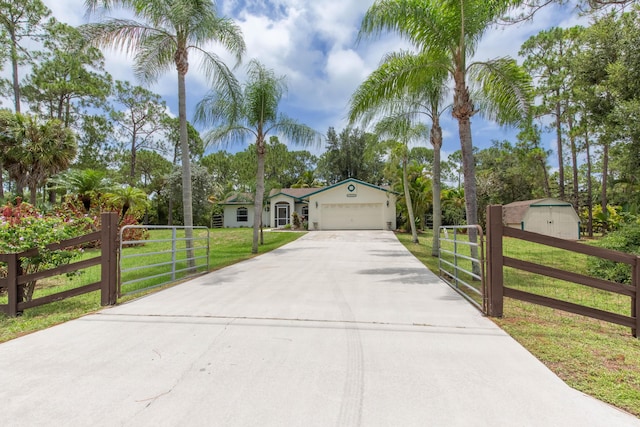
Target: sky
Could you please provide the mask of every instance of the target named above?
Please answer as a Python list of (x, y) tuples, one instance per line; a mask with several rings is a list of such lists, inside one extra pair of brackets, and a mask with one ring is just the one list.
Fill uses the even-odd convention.
[[(256, 59), (280, 76), (285, 76), (288, 90), (280, 105), (282, 112), (324, 134), (331, 125), (339, 132), (347, 126), (346, 115), (350, 96), (369, 74), (375, 70), (385, 54), (409, 46), (392, 33), (376, 39), (367, 39), (357, 42), (359, 26), (365, 12), (373, 4), (372, 0), (217, 0), (219, 14), (234, 19), (242, 30), (247, 48), (244, 60), (234, 71), (238, 79), (243, 82), (246, 64), (252, 59)], [(530, 22), (489, 30), (478, 47), (474, 61), (507, 56), (517, 58), (519, 48), (526, 39), (544, 29), (553, 26), (570, 26), (579, 21), (578, 15), (556, 5), (542, 9)], [(473, 145), (481, 149), (490, 146), (492, 140), (515, 139), (516, 130), (501, 128), (476, 116), (472, 120)], [(88, 22), (84, 7), (84, 0), (43, 0), (58, 20), (73, 25), (78, 25)], [(197, 58), (190, 57), (190, 67), (186, 80), (188, 119), (192, 118), (195, 105), (209, 89), (207, 77), (199, 71)], [(117, 51), (104, 50), (107, 71), (116, 79), (128, 80), (139, 85), (133, 74), (132, 59)], [(165, 74), (149, 89), (161, 95), (173, 115), (177, 116), (177, 73), (172, 71)], [(443, 151), (446, 155), (459, 149), (457, 124), (446, 112), (443, 118)], [(207, 47), (224, 59), (229, 66), (236, 64), (234, 58), (217, 45)], [(546, 148), (553, 150), (554, 139), (550, 136), (542, 138)], [(307, 148), (316, 155), (325, 150), (323, 145)], [(223, 147), (230, 151), (244, 150), (245, 146)], [(206, 130), (201, 126), (195, 125), (200, 131)], [(91, 20), (102, 19), (92, 15)], [(301, 149), (292, 145), (289, 149)], [(422, 145), (429, 146), (426, 140)]]

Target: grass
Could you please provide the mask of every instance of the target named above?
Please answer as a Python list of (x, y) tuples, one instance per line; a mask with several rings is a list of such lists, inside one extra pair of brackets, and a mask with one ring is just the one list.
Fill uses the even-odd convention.
[[(570, 386), (639, 417), (640, 413), (640, 339), (634, 338), (628, 328), (524, 302), (505, 298), (503, 318), (491, 319), (519, 342)], [(530, 292), (578, 303), (626, 315), (630, 314), (630, 299), (581, 286), (539, 277), (510, 269), (505, 269), (505, 285)], [(585, 274), (586, 256), (549, 248), (515, 239), (505, 239), (505, 255), (566, 269)], [(419, 244), (411, 244), (411, 235), (398, 234), (399, 240), (434, 273), (438, 274), (438, 259), (431, 256), (432, 233), (428, 232), (421, 235)]]
[[(96, 291), (90, 293), (25, 310), (21, 317), (11, 318), (0, 313), (0, 342), (4, 342), (26, 334), (50, 327), (63, 322), (74, 319), (101, 309), (100, 302), (100, 293)], [(209, 272), (256, 256), (251, 253), (252, 229), (246, 228), (210, 230)], [(99, 267), (92, 267), (82, 271), (82, 274), (69, 278), (65, 276), (58, 276), (54, 278), (39, 281), (34, 298), (91, 283), (99, 280)], [(259, 246), (259, 253), (264, 253), (275, 249), (300, 237), (301, 233), (279, 232), (264, 232), (264, 245)], [(145, 257), (125, 259), (124, 269), (143, 262), (152, 264), (166, 261), (166, 255), (155, 255), (150, 258)], [(126, 254), (161, 251), (159, 243), (151, 243), (147, 245), (124, 249)], [(127, 301), (156, 290), (174, 285), (179, 282), (174, 283), (120, 298), (119, 302)], [(161, 239), (169, 236), (169, 231), (152, 229), (150, 239)], [(90, 258), (98, 255), (98, 251), (87, 251), (81, 258)], [(133, 279), (140, 271), (130, 272), (128, 277), (123, 277), (123, 281)], [(149, 283), (141, 282), (122, 291), (129, 291), (142, 284), (149, 285)], [(6, 303), (6, 294), (0, 296), (0, 304)], [(207, 252), (203, 249), (196, 249), (196, 256)], [(149, 275), (163, 271), (144, 271)], [(157, 284), (167, 279), (164, 277), (156, 280)], [(194, 246), (202, 245), (202, 242), (196, 242)]]

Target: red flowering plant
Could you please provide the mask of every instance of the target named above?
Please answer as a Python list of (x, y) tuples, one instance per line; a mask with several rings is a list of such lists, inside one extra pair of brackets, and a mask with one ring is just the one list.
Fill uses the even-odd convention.
[[(39, 213), (36, 208), (18, 198), (15, 204), (8, 203), (0, 208), (0, 253), (20, 253), (34, 248), (38, 248), (38, 255), (20, 258), (20, 265), (23, 274), (29, 274), (67, 264), (75, 257), (80, 254), (81, 249), (51, 250), (46, 249), (47, 245), (65, 240), (85, 234), (91, 227), (92, 219), (84, 216), (77, 218), (54, 215), (45, 216)], [(21, 286), (22, 301), (31, 301), (35, 290), (36, 281), (32, 281)], [(6, 264), (0, 264), (0, 275), (7, 277)]]

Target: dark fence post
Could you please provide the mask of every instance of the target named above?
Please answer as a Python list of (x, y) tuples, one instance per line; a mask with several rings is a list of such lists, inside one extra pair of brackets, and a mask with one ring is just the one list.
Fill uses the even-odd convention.
[(503, 235), (502, 205), (492, 205), (487, 207), (487, 278), (488, 282), (487, 286), (488, 296), (488, 315), (494, 317), (502, 317), (503, 313), (503, 247), (502, 243)]
[(635, 317), (636, 327), (632, 329), (632, 333), (634, 337), (638, 338), (638, 334), (640, 331), (640, 257), (636, 257), (635, 265), (634, 263), (633, 268), (633, 275), (632, 282), (634, 286), (635, 290), (635, 294), (632, 300), (631, 315), (633, 317)]
[(103, 306), (116, 304), (117, 299), (117, 263), (118, 218), (116, 213), (110, 212), (101, 214), (101, 293), (101, 305)]
[(18, 313), (18, 303), (22, 301), (21, 295), (18, 288), (18, 283), (19, 259), (18, 254), (14, 253), (11, 254), (7, 254), (9, 258), (7, 261), (7, 283), (8, 305), (8, 317), (16, 317)]

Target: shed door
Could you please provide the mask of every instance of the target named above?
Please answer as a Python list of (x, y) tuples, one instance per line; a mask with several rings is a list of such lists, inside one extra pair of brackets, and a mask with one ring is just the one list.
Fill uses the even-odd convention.
[(360, 204), (325, 204), (321, 205), (321, 220), (319, 225), (321, 229), (337, 230), (342, 229), (385, 229), (385, 225), (383, 219), (383, 205), (380, 203), (362, 203)]

